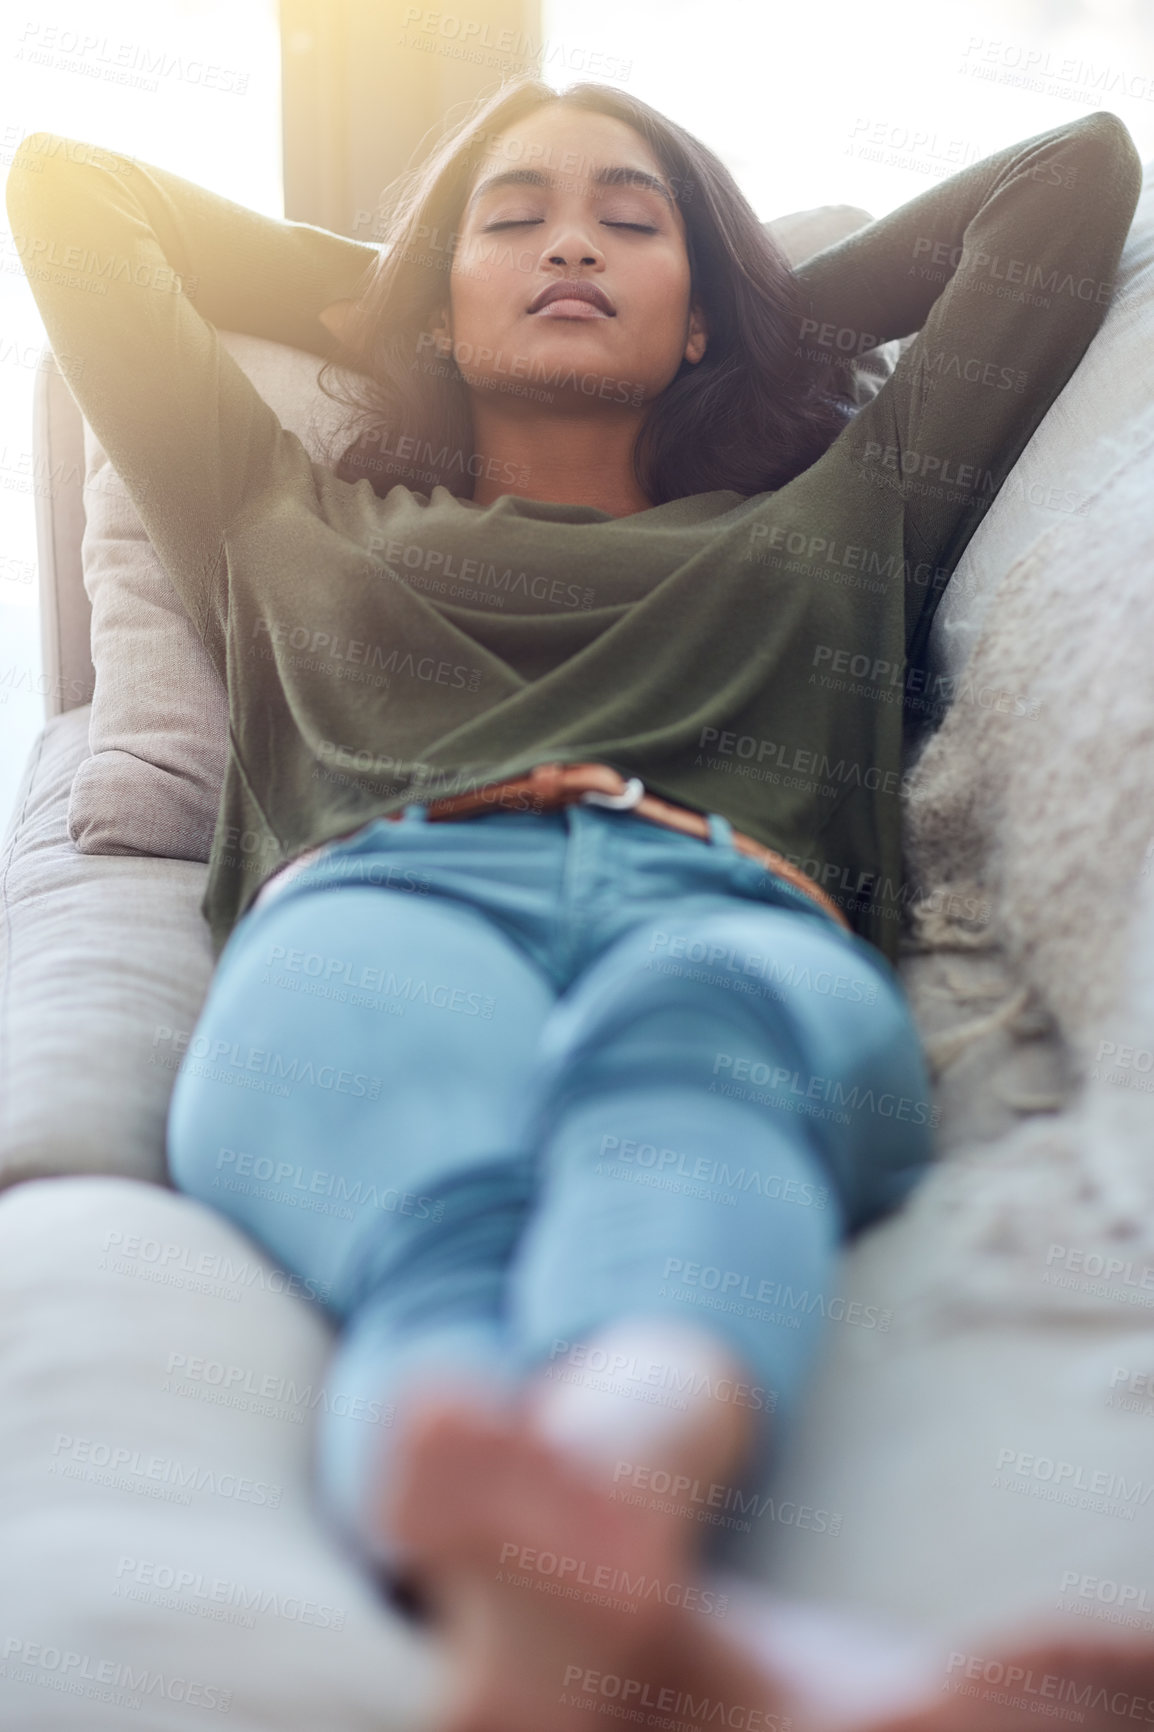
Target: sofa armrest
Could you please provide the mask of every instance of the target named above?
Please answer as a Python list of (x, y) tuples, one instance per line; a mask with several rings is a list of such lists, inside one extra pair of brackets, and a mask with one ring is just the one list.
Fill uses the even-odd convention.
[(192, 1031), (212, 975), (211, 944), (200, 906), (207, 869), (200, 863), (148, 857), (83, 855), (75, 848), (67, 833), (68, 797), (77, 766), (88, 754), (88, 705), (49, 720), (33, 748), (0, 860), (4, 916), (0, 924), (0, 1187), (24, 1179), (74, 1173), (106, 1173), (166, 1184), (164, 1130), (181, 1034)]

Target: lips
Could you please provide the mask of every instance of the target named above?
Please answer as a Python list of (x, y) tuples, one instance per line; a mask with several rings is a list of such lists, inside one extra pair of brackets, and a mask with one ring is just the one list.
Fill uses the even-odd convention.
[(616, 309), (604, 290), (588, 279), (562, 279), (549, 283), (532, 301), (527, 310), (530, 314), (539, 312), (542, 308), (558, 300), (574, 300), (586, 302), (610, 317), (616, 316)]

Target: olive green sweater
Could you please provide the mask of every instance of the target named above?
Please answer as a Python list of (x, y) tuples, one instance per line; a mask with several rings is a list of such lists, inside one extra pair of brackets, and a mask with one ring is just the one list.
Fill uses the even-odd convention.
[(1100, 326), (1140, 189), (1140, 158), (1117, 116), (1095, 112), (978, 161), (801, 265), (808, 315), (798, 339), (835, 363), (879, 341), (918, 332), (887, 383), (812, 467), (778, 490), (749, 497), (716, 490), (615, 519), (601, 509), (506, 496), (484, 508), (435, 486), (429, 497), (397, 484), (381, 499), (366, 478), (348, 484), (308, 457), (218, 341), (217, 328), (254, 334), (328, 356), (336, 346), (317, 314), (357, 292), (377, 249), (312, 227), (264, 217), (160, 169), (49, 133), (26, 138), (14, 159), (6, 194), (11, 226), (51, 343), (78, 403), (116, 468), (230, 695), (230, 748), (203, 908), (217, 953), (266, 877), (297, 853), (412, 801), (515, 775), (543, 759), (607, 761), (671, 801), (716, 813), (802, 866), (892, 960), (907, 892), (901, 877), (903, 712), (927, 698), (918, 664), (941, 590), (1001, 483)]

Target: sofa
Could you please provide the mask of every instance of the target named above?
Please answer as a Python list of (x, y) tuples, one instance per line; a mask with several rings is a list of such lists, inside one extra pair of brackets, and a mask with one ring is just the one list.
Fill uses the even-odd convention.
[[(1154, 688), (1148, 673), (1154, 642), (1154, 165), (1150, 167), (1104, 325), (1014, 468), (963, 557), (936, 615), (929, 655), (942, 709), (910, 742), (905, 820), (907, 901), (900, 969), (931, 1063), (938, 1121), (936, 1163), (905, 1207), (848, 1245), (819, 1360), (766, 1504), (735, 1543), (737, 1566), (775, 1593), (866, 1618), (954, 1653), (992, 1653), (1016, 1626), (1072, 1621), (1082, 1634), (1154, 1628)], [(167, 1098), (212, 974), (208, 931), (199, 913), (222, 692), (189, 671), (187, 619), (134, 638), (123, 575), (151, 550), (57, 370), (38, 376), (33, 442), (54, 486), (36, 502), (48, 719), (30, 755), (0, 857), (0, 1651), (0, 1722), (24, 1731), (140, 1725), (166, 1732), (224, 1713), (235, 1732), (406, 1732), (430, 1721), (443, 1673), (436, 1646), (384, 1600), (315, 1507), (311, 1434), (334, 1336), (324, 1313), (236, 1227), (168, 1186), (163, 1157)], [(231, 332), (221, 338), (285, 421), (319, 440), (327, 408), (315, 388), (316, 358)], [(179, 704), (185, 733), (165, 763), (142, 762), (123, 706)], [(835, 205), (772, 224), (796, 260), (868, 218)], [(860, 358), (857, 391), (876, 391), (901, 349)]]

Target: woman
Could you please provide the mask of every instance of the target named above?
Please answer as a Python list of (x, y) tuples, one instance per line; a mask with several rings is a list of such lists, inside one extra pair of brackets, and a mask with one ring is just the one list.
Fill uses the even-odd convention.
[[(170, 1106), (169, 1161), (177, 1185), (220, 1209), (312, 1285), (342, 1326), (320, 1428), (321, 1483), (329, 1506), (366, 1555), (435, 1619), (453, 1648), (455, 1732), (584, 1725), (603, 1705), (598, 1679), (631, 1677), (649, 1710), (755, 1688), (763, 1707), (834, 1711), (830, 1672), (860, 1716), (930, 1686), (922, 1654), (829, 1630), (826, 1653), (807, 1661), (786, 1607), (752, 1660), (711, 1619), (686, 1508), (720, 1510), (706, 1561), (716, 1564), (787, 1431), (834, 1298), (839, 1244), (901, 1203), (932, 1156), (928, 1078), (896, 973), (902, 730), (936, 601), (982, 513), (1099, 326), (1138, 193), (1138, 157), (1117, 118), (1096, 113), (985, 159), (792, 271), (714, 155), (640, 101), (596, 85), (556, 93), (526, 79), (481, 105), (399, 190), (385, 250), (255, 215), (165, 172), (42, 133), (20, 147), (8, 204), (49, 337), (230, 691), (230, 752), (204, 906), (219, 962), (197, 1031), (220, 1062), (182, 1071)], [(311, 463), (218, 343), (214, 326), (251, 331), (340, 360), (373, 382), (349, 399), (368, 414), (336, 474)], [(876, 399), (855, 415), (846, 357), (912, 331), (920, 334)], [(649, 1492), (658, 1484), (690, 1488), (680, 1506)]]

